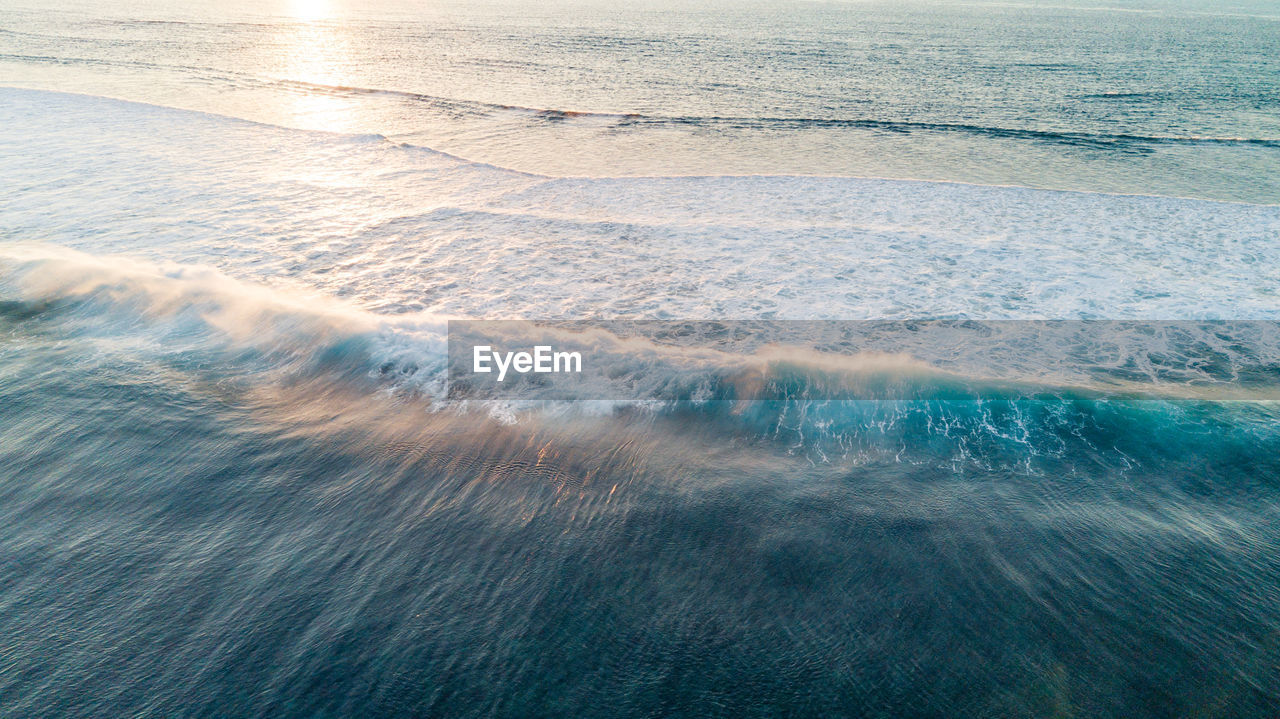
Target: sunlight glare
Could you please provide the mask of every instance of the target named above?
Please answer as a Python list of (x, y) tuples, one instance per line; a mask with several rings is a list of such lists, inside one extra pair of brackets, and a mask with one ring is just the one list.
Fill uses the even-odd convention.
[(328, 16), (330, 8), (328, 0), (290, 0), (291, 13), (295, 17), (301, 20), (308, 21), (313, 21), (322, 19)]

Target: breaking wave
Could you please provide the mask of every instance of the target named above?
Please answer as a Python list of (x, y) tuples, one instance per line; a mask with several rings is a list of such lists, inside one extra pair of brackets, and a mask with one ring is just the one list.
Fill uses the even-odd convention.
[[(1001, 375), (999, 367), (969, 376), (913, 356), (860, 352), (851, 355), (772, 345), (745, 353), (698, 347), (665, 345), (593, 330), (589, 343), (602, 380), (573, 401), (541, 399), (538, 390), (496, 399), (450, 397), (445, 317), (427, 314), (378, 315), (332, 300), (247, 284), (207, 267), (159, 265), (44, 246), (9, 245), (0, 254), (0, 321), (19, 337), (52, 333), (84, 345), (83, 362), (100, 363), (106, 358), (152, 364), (189, 381), (256, 392), (309, 388), (296, 403), (307, 404), (306, 396), (344, 396), (420, 406), (426, 414), (458, 416), (477, 414), (500, 424), (558, 425), (575, 417), (606, 417), (621, 423), (697, 423), (713, 445), (733, 437), (826, 462), (868, 455), (901, 455), (904, 447), (946, 442), (953, 446), (945, 461), (1016, 462), (1088, 450), (1113, 455), (1107, 433), (1137, 437), (1157, 426), (1178, 435), (1194, 433), (1188, 421), (1217, 421), (1251, 443), (1280, 410), (1280, 405), (1257, 392), (1234, 395), (1195, 383), (1154, 385), (1130, 380), (1130, 388), (1147, 388), (1155, 399), (1107, 399), (1085, 380), (1055, 384), (1031, 376)], [(1214, 326), (1206, 335), (1241, 354), (1250, 351)], [(864, 400), (831, 400), (832, 386), (855, 391)], [(1264, 357), (1261, 371), (1275, 383), (1277, 357)], [(763, 384), (773, 389), (772, 399), (749, 400)], [(1233, 396), (1255, 400), (1244, 403), (1203, 402)], [(1133, 358), (1110, 366), (1135, 367)]]

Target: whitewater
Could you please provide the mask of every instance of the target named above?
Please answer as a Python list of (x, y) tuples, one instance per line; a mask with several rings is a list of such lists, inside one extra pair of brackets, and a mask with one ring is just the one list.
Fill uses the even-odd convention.
[[(429, 313), (483, 318), (558, 317), (860, 319), (942, 317), (1018, 318), (1276, 319), (1273, 268), (1280, 263), (1280, 212), (1276, 206), (943, 183), (798, 176), (550, 177), (513, 171), (375, 137), (309, 132), (105, 99), (9, 89), (3, 92), (6, 194), (3, 221), (7, 237), (91, 252), (215, 268), (236, 278), (294, 291), (320, 293), (377, 314)], [(93, 182), (66, 183), (80, 173)]]

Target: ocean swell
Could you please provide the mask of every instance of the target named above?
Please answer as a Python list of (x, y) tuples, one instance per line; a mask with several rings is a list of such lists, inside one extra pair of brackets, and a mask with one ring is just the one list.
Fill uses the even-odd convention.
[[(378, 403), (386, 403), (386, 422), (402, 415), (404, 402), (438, 418), (476, 416), (500, 424), (571, 428), (584, 418), (684, 432), (688, 442), (748, 442), (825, 463), (896, 457), (901, 461), (1016, 466), (1093, 452), (1122, 468), (1126, 462), (1154, 462), (1201, 436), (1196, 423), (1211, 422), (1240, 435), (1240, 442), (1276, 441), (1273, 420), (1280, 403), (1258, 400), (1274, 385), (1274, 362), (1213, 324), (1204, 336), (1157, 338), (1156, 352), (1171, 352), (1171, 340), (1198, 343), (1216, 334), (1221, 344), (1270, 368), (1271, 385), (1215, 390), (1212, 376), (1172, 383), (1127, 376), (1130, 399), (1112, 399), (1088, 372), (1072, 383), (1050, 383), (1030, 370), (1040, 363), (999, 365), (998, 355), (979, 351), (968, 361), (949, 353), (950, 366), (965, 366), (989, 355), (995, 363), (964, 374), (918, 357), (870, 352), (840, 353), (765, 342), (748, 351), (639, 339), (602, 330), (562, 332), (557, 338), (581, 342), (599, 372), (570, 402), (550, 384), (520, 385), (498, 398), (450, 391), (445, 318), (432, 315), (378, 315), (335, 301), (247, 284), (210, 269), (90, 255), (48, 246), (10, 245), (0, 255), (0, 322), (7, 324), (11, 348), (40, 337), (58, 337), (72, 345), (81, 364), (141, 363), (197, 384), (259, 395), (286, 392), (300, 406), (328, 403), (328, 414), (356, 413), (368, 417)], [(1141, 437), (1152, 431), (1184, 440), (1142, 449)], [(502, 339), (517, 343), (528, 336), (528, 326), (520, 324)], [(942, 346), (927, 341), (915, 348), (920, 357)], [(1113, 366), (1134, 368), (1136, 355)], [(676, 429), (691, 423), (701, 428), (695, 433)], [(1220, 402), (1227, 397), (1246, 397), (1248, 402)]]

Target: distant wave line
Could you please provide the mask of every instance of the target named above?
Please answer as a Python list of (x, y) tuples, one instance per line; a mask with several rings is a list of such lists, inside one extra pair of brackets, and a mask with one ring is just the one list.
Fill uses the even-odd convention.
[(1146, 135), (1123, 133), (1096, 133), (987, 126), (973, 124), (863, 118), (763, 117), (740, 116), (654, 115), (641, 113), (542, 108), (512, 104), (450, 98), (408, 91), (317, 83), (295, 80), (276, 80), (283, 85), (327, 91), (360, 94), (387, 94), (425, 102), (487, 108), (492, 110), (530, 113), (551, 120), (568, 120), (578, 118), (615, 119), (621, 124), (640, 125), (679, 125), (730, 124), (768, 126), (791, 126), (799, 128), (843, 127), (908, 132), (913, 130), (961, 132), (1028, 139), (1049, 139), (1068, 142), (1107, 144), (1128, 143), (1173, 144), (1240, 144), (1280, 148), (1280, 138), (1260, 138), (1209, 136)]
[[(866, 118), (699, 115), (665, 115), (630, 112), (545, 108), (515, 104), (446, 97), (404, 90), (321, 83), (283, 78), (264, 77), (206, 67), (160, 64), (147, 62), (32, 55), (0, 54), (0, 59), (57, 64), (79, 64), (136, 67), (194, 73), (234, 83), (250, 83), (265, 87), (326, 94), (383, 95), (459, 110), (486, 113), (501, 112), (524, 113), (546, 121), (561, 122), (583, 119), (613, 120), (618, 127), (733, 126), (739, 129), (805, 129), (842, 128), (904, 133), (916, 131), (944, 132), (1102, 147), (1130, 145), (1217, 145), (1280, 148), (1280, 138), (1261, 138), (1205, 135), (1167, 135), (1128, 133), (1100, 133), (1081, 131), (1002, 127), (964, 123)], [(1090, 97), (1133, 98), (1140, 93), (1117, 93)]]

